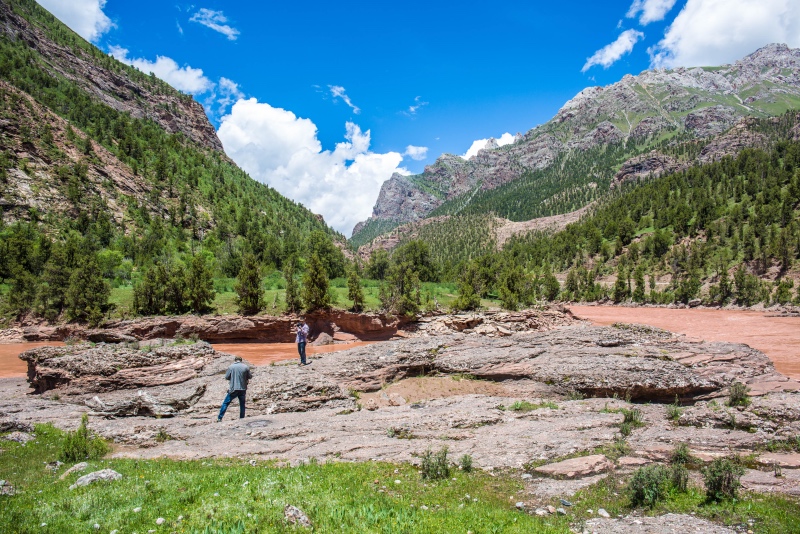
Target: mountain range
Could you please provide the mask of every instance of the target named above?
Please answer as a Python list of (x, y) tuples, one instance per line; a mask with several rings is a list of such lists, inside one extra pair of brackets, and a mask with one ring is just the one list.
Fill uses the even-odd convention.
[[(363, 245), (401, 225), (436, 216), (489, 212), (516, 222), (574, 211), (605, 195), (614, 183), (682, 168), (681, 157), (666, 158), (658, 149), (694, 139), (705, 144), (730, 130), (744, 117), (766, 118), (800, 106), (800, 50), (772, 43), (728, 66), (648, 70), (636, 76), (628, 75), (611, 86), (586, 88), (566, 103), (549, 122), (518, 135), (512, 144), (499, 147), (493, 139), (471, 159), (445, 153), (420, 174), (407, 176), (396, 173), (382, 186), (371, 217), (355, 226), (350, 242), (355, 246)], [(739, 136), (734, 143), (722, 142), (702, 156), (711, 161), (757, 144), (757, 138)]]

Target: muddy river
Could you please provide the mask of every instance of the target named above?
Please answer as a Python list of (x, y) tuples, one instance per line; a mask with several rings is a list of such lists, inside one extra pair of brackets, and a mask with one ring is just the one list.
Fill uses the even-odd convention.
[(598, 325), (608, 325), (618, 322), (645, 324), (685, 335), (691, 338), (712, 341), (726, 341), (746, 344), (766, 354), (774, 363), (777, 370), (790, 377), (800, 379), (800, 317), (776, 317), (765, 311), (753, 311), (697, 309), (632, 308), (607, 306), (570, 306), (571, 311), (577, 316), (589, 320)]
[[(295, 343), (225, 343), (212, 345), (218, 351), (241, 356), (246, 360), (256, 365), (267, 365), (273, 362), (295, 359), (299, 359)], [(0, 378), (17, 377), (25, 376), (27, 372), (27, 363), (17, 358), (20, 353), (30, 349), (45, 346), (62, 346), (61, 342), (30, 342), (26, 343), (18, 343), (0, 344)], [(308, 359), (313, 360), (315, 355), (343, 350), (368, 345), (374, 342), (350, 342), (352, 343), (328, 345), (316, 347), (312, 346), (307, 347), (306, 353)]]

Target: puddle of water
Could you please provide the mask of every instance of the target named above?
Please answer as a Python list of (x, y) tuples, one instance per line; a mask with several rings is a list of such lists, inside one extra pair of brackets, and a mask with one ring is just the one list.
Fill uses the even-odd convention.
[(63, 342), (27, 342), (23, 343), (4, 343), (0, 344), (0, 378), (17, 377), (27, 376), (27, 363), (17, 357), (23, 352), (35, 348), (46, 346), (62, 346)]
[(694, 338), (709, 341), (722, 341), (746, 344), (766, 354), (774, 364), (778, 371), (791, 378), (800, 379), (800, 317), (770, 317), (767, 312), (742, 310), (636, 308), (606, 306), (570, 306), (571, 311), (577, 316), (599, 325), (610, 325), (616, 322), (636, 323), (650, 325)]

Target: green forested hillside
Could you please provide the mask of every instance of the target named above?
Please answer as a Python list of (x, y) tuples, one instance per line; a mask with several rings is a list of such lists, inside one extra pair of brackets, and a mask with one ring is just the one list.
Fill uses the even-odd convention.
[[(93, 265), (113, 284), (126, 284), (154, 265), (175, 265), (178, 272), (191, 266), (193, 256), (203, 256), (209, 269), (218, 276), (237, 276), (244, 254), (253, 253), (262, 267), (281, 268), (286, 257), (307, 255), (309, 248), (320, 247), (308, 240), (342, 240), (317, 215), (250, 178), (223, 154), (191, 140), (181, 133), (168, 133), (152, 120), (135, 117), (110, 107), (84, 89), (78, 72), (67, 77), (24, 41), (0, 31), (0, 79), (33, 97), (40, 105), (69, 121), (67, 140), (60, 146), (51, 133), (54, 127), (12, 90), (3, 90), (1, 114), (6, 125), (0, 136), (0, 194), (5, 198), (19, 176), (29, 176), (70, 204), (67, 216), (55, 216), (39, 208), (20, 215), (13, 198), (0, 203), (5, 212), (0, 223), (0, 280), (8, 289), (4, 312), (14, 315), (47, 310), (51, 318), (66, 310), (63, 298), (78, 267)], [(158, 80), (119, 63), (80, 38), (30, 0), (15, 0), (10, 6), (51, 37), (52, 43), (90, 60), (97, 68), (117, 70), (149, 88), (154, 93), (169, 93), (177, 99), (191, 99)], [(89, 138), (106, 149), (150, 190), (143, 198), (119, 192), (116, 200), (126, 207), (123, 222), (114, 220), (96, 186), (87, 177), (86, 169), (100, 164)], [(52, 285), (61, 285), (54, 302), (46, 294)], [(19, 104), (32, 110), (19, 115)], [(49, 272), (57, 266), (61, 273)], [(73, 318), (86, 318), (82, 312)]]
[[(542, 297), (535, 283), (520, 283), (527, 273), (567, 272), (560, 298), (580, 300), (610, 299), (660, 303), (686, 302), (699, 297), (710, 303), (785, 303), (797, 298), (794, 286), (797, 275), (796, 263), (800, 249), (800, 142), (792, 140), (800, 118), (794, 112), (777, 119), (760, 121), (757, 128), (779, 140), (770, 151), (747, 149), (737, 156), (642, 183), (629, 184), (615, 191), (591, 215), (553, 235), (531, 234), (509, 240), (501, 254), (464, 263), (462, 282), (472, 285), (477, 293), (500, 292), (515, 269), (524, 269), (516, 274), (520, 302)], [(607, 276), (608, 284), (597, 283)]]

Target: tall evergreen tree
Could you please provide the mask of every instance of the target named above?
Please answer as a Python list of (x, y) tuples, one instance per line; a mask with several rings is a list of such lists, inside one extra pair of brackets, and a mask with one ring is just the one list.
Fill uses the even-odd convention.
[(382, 307), (389, 312), (405, 315), (412, 315), (418, 313), (421, 303), (419, 274), (415, 271), (411, 262), (392, 263), (389, 269), (386, 282), (381, 286), (380, 297)]
[(353, 305), (352, 310), (357, 313), (363, 310), (364, 306), (364, 293), (360, 281), (357, 267), (355, 264), (347, 271), (348, 299), (353, 301)]
[(202, 254), (197, 254), (192, 259), (187, 275), (187, 291), (186, 291), (189, 307), (193, 313), (202, 313), (208, 311), (216, 293), (213, 284), (213, 275), (212, 270), (206, 257)]
[(242, 266), (238, 274), (236, 283), (234, 289), (237, 294), (236, 300), (239, 312), (244, 315), (256, 315), (263, 307), (263, 290), (261, 282), (260, 266), (255, 256), (251, 253), (246, 253), (242, 259)]
[(85, 259), (84, 263), (76, 268), (70, 276), (69, 285), (66, 294), (66, 315), (68, 319), (86, 322), (93, 326), (97, 326), (101, 322), (108, 307), (108, 300), (110, 293), (110, 288), (108, 284), (103, 278), (99, 267), (93, 255)]
[(312, 312), (321, 309), (326, 309), (330, 307), (329, 281), (326, 272), (318, 255), (313, 253), (309, 261), (303, 278), (302, 297), (308, 312)]
[(284, 268), (283, 272), (285, 280), (285, 301), (287, 312), (294, 313), (300, 311), (302, 308), (302, 301), (300, 297), (295, 274), (297, 269), (295, 256), (290, 256), (284, 264)]

